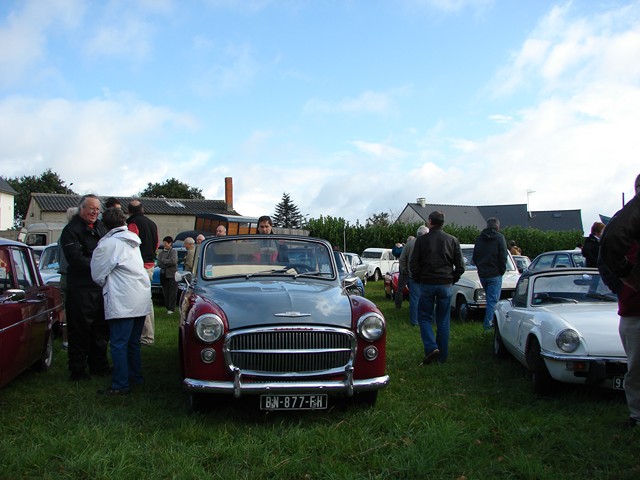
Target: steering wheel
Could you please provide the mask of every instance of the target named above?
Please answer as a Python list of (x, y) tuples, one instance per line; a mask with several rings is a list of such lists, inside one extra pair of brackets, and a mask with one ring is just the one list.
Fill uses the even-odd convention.
[(292, 263), (285, 265), (284, 269), (292, 269), (296, 270), (297, 273), (303, 273), (313, 271), (313, 268), (305, 264), (297, 263)]

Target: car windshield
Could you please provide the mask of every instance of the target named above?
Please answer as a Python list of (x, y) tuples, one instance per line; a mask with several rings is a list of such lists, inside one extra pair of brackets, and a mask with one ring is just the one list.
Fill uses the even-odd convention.
[(378, 251), (364, 251), (362, 255), (361, 254), (361, 258), (366, 259), (380, 259), (382, 254), (382, 252)]
[(46, 248), (41, 254), (39, 260), (39, 270), (45, 270), (54, 269), (58, 268), (59, 258), (59, 249), (57, 245), (55, 245)]
[(310, 240), (305, 237), (297, 239), (253, 235), (243, 239), (218, 237), (204, 244), (204, 249), (201, 255), (203, 278), (210, 279), (227, 276), (287, 275), (300, 276), (314, 276), (324, 278), (335, 278), (335, 260), (332, 261), (333, 253), (325, 242)]
[(551, 303), (571, 303), (596, 302), (616, 302), (617, 298), (603, 282), (598, 273), (577, 273), (573, 274), (534, 276), (533, 278), (532, 305), (541, 305)]
[[(462, 253), (465, 265), (465, 270), (472, 270), (474, 271), (478, 269), (472, 259), (473, 255), (473, 248), (462, 248)], [(507, 255), (506, 267), (506, 271), (517, 271), (517, 268), (511, 256)]]

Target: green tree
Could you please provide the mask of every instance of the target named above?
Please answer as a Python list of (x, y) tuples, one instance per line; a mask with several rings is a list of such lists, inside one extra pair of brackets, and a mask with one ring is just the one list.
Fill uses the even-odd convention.
[(148, 183), (147, 188), (138, 193), (139, 196), (144, 197), (184, 199), (203, 199), (202, 190), (188, 185), (174, 178), (172, 178), (162, 183)]
[(289, 193), (283, 193), (281, 202), (276, 206), (274, 215), (272, 221), (273, 219), (274, 226), (285, 228), (301, 228), (303, 225), (303, 217), (300, 212), (298, 207), (292, 202)]
[(57, 173), (48, 169), (39, 176), (24, 176), (17, 178), (7, 178), (6, 180), (18, 194), (15, 198), (14, 213), (14, 225), (19, 226), (26, 216), (32, 193), (46, 193), (75, 194), (60, 177)]
[(387, 227), (391, 225), (391, 221), (390, 214), (386, 212), (382, 212), (377, 214), (374, 214), (366, 220), (366, 226), (372, 226)]

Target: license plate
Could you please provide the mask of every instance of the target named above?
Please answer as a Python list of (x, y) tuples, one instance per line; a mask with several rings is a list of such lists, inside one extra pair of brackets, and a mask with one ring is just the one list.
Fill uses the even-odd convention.
[(620, 377), (614, 377), (613, 380), (613, 387), (614, 389), (623, 390), (624, 388), (624, 377), (622, 376), (618, 376)]
[(327, 409), (328, 405), (328, 395), (324, 394), (314, 395), (304, 394), (302, 395), (261, 395), (260, 400), (260, 409), (272, 411), (276, 410), (312, 410)]

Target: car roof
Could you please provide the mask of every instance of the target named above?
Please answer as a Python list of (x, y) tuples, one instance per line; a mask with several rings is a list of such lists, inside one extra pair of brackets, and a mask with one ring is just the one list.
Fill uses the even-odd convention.
[(561, 268), (548, 268), (536, 270), (525, 270), (521, 275), (520, 279), (527, 278), (533, 276), (540, 276), (546, 274), (551, 274), (555, 275), (580, 273), (599, 274), (598, 268), (576, 267), (563, 267)]
[(565, 249), (563, 250), (556, 250), (543, 252), (538, 255), (539, 256), (549, 254), (568, 253), (566, 254), (577, 253), (583, 254), (582, 253), (580, 249)]
[(29, 247), (24, 243), (13, 240), (6, 239), (0, 238), (0, 245), (5, 246), (5, 245), (10, 246), (12, 246)]

